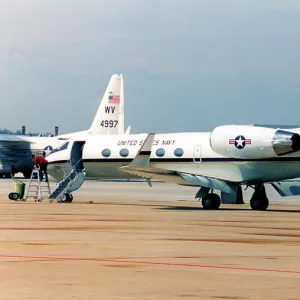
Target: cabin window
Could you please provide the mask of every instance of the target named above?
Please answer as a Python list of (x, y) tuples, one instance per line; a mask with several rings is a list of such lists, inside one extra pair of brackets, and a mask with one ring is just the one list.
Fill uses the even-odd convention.
[(106, 150), (105, 148), (102, 152), (102, 156), (105, 157), (109, 157), (111, 154), (111, 150), (106, 148)]
[(123, 148), (125, 149), (120, 150), (120, 156), (125, 157), (127, 157), (129, 154), (129, 150), (127, 148)]
[(182, 148), (178, 148), (174, 150), (174, 155), (178, 157), (179, 157), (183, 156), (184, 152)]
[(160, 148), (156, 150), (156, 156), (161, 157), (163, 157), (165, 154), (165, 150), (162, 148)]
[(56, 150), (59, 151), (66, 150), (68, 148), (69, 142), (66, 142)]

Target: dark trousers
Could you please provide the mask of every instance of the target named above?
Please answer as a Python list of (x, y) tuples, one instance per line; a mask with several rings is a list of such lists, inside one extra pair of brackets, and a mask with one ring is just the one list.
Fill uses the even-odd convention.
[(39, 174), (40, 180), (41, 182), (43, 179), (43, 174), (45, 174), (45, 181), (48, 182), (47, 166), (49, 164), (47, 163), (43, 164), (40, 164), (39, 170)]

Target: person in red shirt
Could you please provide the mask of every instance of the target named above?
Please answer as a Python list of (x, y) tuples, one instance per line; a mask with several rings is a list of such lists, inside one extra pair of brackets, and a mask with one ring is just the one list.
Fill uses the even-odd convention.
[(43, 152), (43, 156), (33, 156), (33, 163), (34, 167), (38, 168), (39, 172), (40, 181), (44, 180), (43, 179), (43, 174), (45, 174), (45, 181), (48, 182), (48, 177), (47, 170), (48, 162), (45, 158), (45, 152)]

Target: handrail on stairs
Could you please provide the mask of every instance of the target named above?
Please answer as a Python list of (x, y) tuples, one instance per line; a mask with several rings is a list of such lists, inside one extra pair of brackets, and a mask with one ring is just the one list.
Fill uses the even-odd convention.
[[(71, 176), (72, 172), (75, 173), (75, 177), (82, 172), (85, 174), (85, 169), (83, 168), (82, 170), (78, 170), (76, 167), (81, 161), (83, 159), (80, 159), (76, 164), (72, 166), (72, 169), (68, 172), (67, 176), (66, 173), (63, 169), (64, 174), (64, 178), (59, 182), (57, 186), (52, 192), (49, 196), (48, 198), (58, 190), (61, 186), (61, 184), (66, 183), (66, 185), (60, 193), (62, 193), (62, 192), (65, 188), (69, 186), (69, 185), (75, 178), (70, 179), (69, 177)], [(75, 189), (75, 190), (79, 188), (82, 184), (81, 182), (80, 186)], [(68, 162), (67, 162), (63, 165), (65, 166)], [(74, 192), (74, 189), (73, 190)]]
[[(71, 172), (73, 169), (76, 173), (77, 166), (81, 161), (82, 163), (82, 158), (78, 160), (74, 166), (73, 164), (72, 166), (71, 161), (70, 159), (65, 162), (61, 168), (64, 174), (63, 179), (64, 180)], [(70, 164), (72, 168), (72, 170), (68, 169), (67, 166), (69, 164)]]

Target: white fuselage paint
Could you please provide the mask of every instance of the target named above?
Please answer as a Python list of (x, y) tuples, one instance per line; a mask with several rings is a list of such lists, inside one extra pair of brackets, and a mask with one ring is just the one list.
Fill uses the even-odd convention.
[[(164, 169), (167, 171), (175, 171), (211, 177), (233, 182), (270, 182), (293, 178), (300, 176), (300, 157), (299, 153), (295, 153), (279, 157), (275, 154), (271, 157), (267, 159), (235, 159), (219, 155), (212, 150), (210, 143), (210, 132), (203, 133), (196, 133), (156, 134), (154, 140), (151, 154), (150, 167)], [(135, 134), (137, 135), (117, 136), (108, 136), (88, 137), (82, 140), (86, 141), (83, 151), (83, 163), (87, 174), (87, 178), (122, 178), (124, 179), (137, 177), (120, 170), (120, 167), (127, 165), (133, 160), (148, 134)], [(48, 170), (49, 174), (57, 180), (62, 179), (63, 173), (61, 168), (68, 168), (65, 162), (70, 159), (70, 152), (72, 144), (72, 140), (70, 140), (69, 147), (65, 150), (50, 154), (48, 158), (49, 162)], [(125, 148), (129, 149), (129, 156), (124, 158), (120, 155), (120, 151)], [(111, 149), (111, 155), (107, 158), (102, 156), (103, 149)], [(174, 151), (178, 148), (183, 149), (184, 154), (180, 157), (175, 156)], [(165, 149), (165, 155), (162, 157), (157, 156), (156, 151), (160, 148)], [(170, 177), (170, 182), (187, 184), (185, 181), (175, 180)], [(254, 143), (246, 147), (255, 147)], [(234, 145), (228, 145), (228, 147), (234, 147)]]
[(46, 151), (46, 155), (50, 154), (51, 150), (53, 150), (59, 148), (66, 140), (71, 139), (75, 139), (73, 138), (79, 139), (83, 138), (84, 139), (89, 135), (90, 135), (88, 131), (81, 131), (63, 135), (51, 137), (38, 137), (22, 136), (18, 136), (18, 138), (25, 141), (29, 143), (29, 148), (33, 154), (37, 155), (40, 152), (46, 148), (45, 153)]

